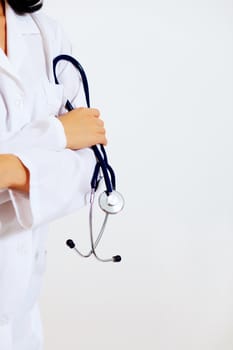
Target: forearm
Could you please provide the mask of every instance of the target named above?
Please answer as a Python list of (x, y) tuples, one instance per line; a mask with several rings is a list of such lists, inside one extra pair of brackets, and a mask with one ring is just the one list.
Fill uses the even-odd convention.
[(29, 182), (30, 174), (28, 170), (18, 158), (12, 154), (0, 154), (0, 189), (4, 188), (8, 188), (22, 191), (27, 192), (29, 192)]

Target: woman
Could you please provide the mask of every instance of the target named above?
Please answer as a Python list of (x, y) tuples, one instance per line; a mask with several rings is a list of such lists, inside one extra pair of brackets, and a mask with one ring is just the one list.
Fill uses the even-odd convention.
[(0, 350), (38, 350), (43, 348), (43, 342), (37, 303), (45, 262), (45, 243), (49, 222), (76, 210), (85, 204), (84, 198), (89, 189), (90, 180), (95, 160), (89, 146), (99, 143), (106, 144), (105, 127), (97, 109), (78, 108), (68, 113), (64, 110), (65, 96), (69, 96), (74, 105), (80, 105), (80, 93), (76, 78), (72, 82), (69, 64), (60, 64), (58, 72), (59, 81), (62, 81), (63, 85), (56, 85), (53, 78), (52, 65), (53, 58), (58, 54), (70, 54), (70, 45), (59, 26), (39, 11), (42, 6), (41, 0), (9, 0), (0, 2), (0, 170)]

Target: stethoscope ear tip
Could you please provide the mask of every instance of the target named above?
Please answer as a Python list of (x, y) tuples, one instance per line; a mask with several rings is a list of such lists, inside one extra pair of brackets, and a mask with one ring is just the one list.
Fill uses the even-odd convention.
[(120, 262), (122, 259), (120, 255), (115, 255), (117, 256), (113, 256), (112, 259), (113, 262)]
[(69, 239), (66, 241), (66, 245), (70, 248), (73, 249), (75, 246), (75, 242), (74, 244), (73, 240)]

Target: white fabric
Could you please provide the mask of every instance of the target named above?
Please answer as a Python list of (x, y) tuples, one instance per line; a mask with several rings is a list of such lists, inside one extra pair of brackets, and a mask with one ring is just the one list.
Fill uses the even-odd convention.
[(63, 85), (55, 85), (52, 70), (52, 59), (61, 53), (70, 54), (70, 45), (59, 26), (52, 20), (46, 17), (41, 11), (33, 15), (19, 16), (8, 6), (6, 6), (8, 57), (1, 49), (0, 54), (0, 154), (8, 153), (15, 154), (23, 162), (30, 172), (30, 194), (6, 189), (0, 191), (0, 350), (42, 350), (43, 343), (38, 311), (36, 305), (40, 289), (41, 281), (45, 266), (45, 245), (49, 222), (77, 210), (85, 204), (85, 197), (89, 189), (91, 176), (95, 160), (91, 150), (72, 151), (65, 148), (66, 142), (63, 126), (56, 117), (65, 111), (63, 107), (67, 95), (77, 107), (81, 104), (79, 91), (80, 81), (72, 77), (70, 65), (64, 64), (59, 65), (58, 75)]

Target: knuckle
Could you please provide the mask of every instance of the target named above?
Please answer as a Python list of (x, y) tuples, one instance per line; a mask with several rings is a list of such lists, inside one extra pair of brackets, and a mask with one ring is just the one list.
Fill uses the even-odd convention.
[(102, 127), (98, 129), (98, 133), (102, 135), (100, 136), (102, 136), (106, 134), (106, 131), (104, 127)]
[(93, 111), (94, 116), (99, 117), (100, 115), (100, 111), (97, 109), (92, 109), (92, 113)]

